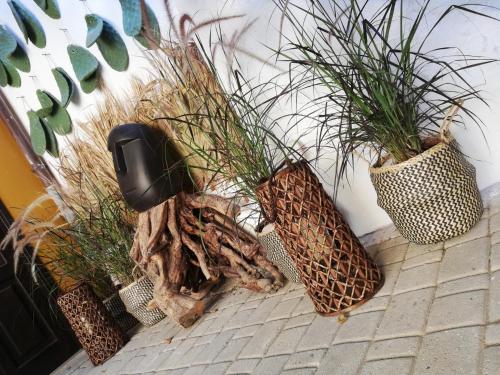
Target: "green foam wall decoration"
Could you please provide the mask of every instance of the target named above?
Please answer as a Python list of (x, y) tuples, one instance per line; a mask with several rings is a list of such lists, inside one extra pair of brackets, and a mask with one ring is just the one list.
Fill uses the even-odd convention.
[(129, 58), (127, 48), (123, 40), (110, 24), (104, 21), (104, 28), (102, 33), (97, 41), (97, 45), (103, 57), (110, 67), (117, 71), (124, 71), (128, 68)]
[(57, 0), (34, 0), (35, 3), (50, 17), (54, 19), (60, 19), (61, 16)]
[(16, 50), (17, 46), (17, 41), (14, 35), (3, 25), (1, 25), (0, 28), (0, 56), (1, 58), (5, 58), (12, 54)]
[(52, 129), (42, 120), (41, 123), (44, 128), (46, 138), (46, 142), (47, 144), (46, 149), (49, 154), (54, 157), (59, 157), (59, 151), (57, 139)]
[(36, 112), (30, 110), (27, 113), (29, 119), (30, 127), (30, 136), (31, 142), (33, 149), (36, 154), (41, 156), (46, 151), (47, 143), (45, 131), (40, 118), (39, 117)]
[(42, 26), (36, 17), (26, 8), (17, 0), (9, 0), (8, 4), (15, 18), (17, 23), (24, 35), (26, 41), (30, 40), (33, 44), (39, 48), (44, 48), (46, 45), (46, 38), (45, 33)]
[(63, 107), (67, 107), (73, 95), (74, 91), (74, 85), (72, 80), (63, 68), (58, 67), (51, 70), (60, 92), (61, 104)]
[(21, 86), (21, 78), (18, 72), (14, 66), (8, 62), (6, 61), (1, 61), (6, 72), (8, 80), (8, 84), (13, 87), (17, 88)]
[(125, 33), (129, 36), (136, 37), (141, 31), (142, 25), (142, 21), (141, 4), (140, 0), (120, 0), (122, 10), (122, 14), (123, 26)]
[(92, 46), (102, 34), (104, 25), (102, 18), (95, 14), (89, 14), (85, 16), (87, 27), (86, 47), (88, 48)]
[(3, 63), (0, 62), (0, 87), (4, 87), (8, 85), (9, 83), (8, 76), (5, 68), (3, 64)]
[(77, 45), (69, 45), (67, 49), (73, 68), (82, 89), (86, 93), (90, 93), (98, 86), (99, 76), (99, 62), (89, 51), (82, 47)]
[(46, 117), (46, 121), (49, 127), (57, 134), (61, 135), (65, 135), (71, 132), (72, 122), (68, 112), (56, 98), (49, 93), (44, 92), (51, 100), (53, 104), (53, 108), (51, 114)]
[(36, 112), (39, 117), (42, 118), (48, 117), (53, 112), (54, 108), (54, 104), (51, 99), (47, 93), (41, 90), (36, 90), (36, 94), (41, 106), (41, 109), (37, 110)]
[(26, 53), (23, 48), (19, 45), (18, 45), (15, 51), (5, 59), (9, 62), (15, 67), (23, 72), (28, 72), (31, 70), (31, 66), (30, 61)]
[[(146, 13), (148, 22), (144, 21), (143, 22), (141, 33), (134, 37), (140, 44), (146, 48), (151, 49), (155, 49), (159, 47), (161, 40), (161, 32), (159, 24), (154, 12), (149, 5), (146, 4)], [(145, 30), (147, 23), (149, 26), (149, 31)]]

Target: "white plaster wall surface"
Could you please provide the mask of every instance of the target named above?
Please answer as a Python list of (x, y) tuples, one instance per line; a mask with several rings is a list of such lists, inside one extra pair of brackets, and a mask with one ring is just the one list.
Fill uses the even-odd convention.
[[(49, 53), (58, 66), (62, 66), (74, 77), (66, 51), (68, 40), (59, 28), (68, 28), (71, 42), (84, 45), (86, 30), (84, 16), (89, 10), (100, 15), (112, 23), (126, 41), (131, 59), (130, 67), (126, 73), (115, 72), (106, 65), (95, 46), (90, 49), (101, 62), (103, 80), (118, 95), (127, 88), (129, 78), (135, 74), (143, 75), (147, 68), (141, 47), (123, 33), (119, 0), (89, 0), (85, 2), (77, 0), (59, 0), (63, 18), (59, 20), (51, 20), (30, 0), (21, 0), (41, 21), (47, 34), (48, 46), (42, 51), (31, 45), (27, 47), (32, 64), (32, 73), (22, 74), (23, 86), (19, 89), (6, 88), (5, 92), (23, 121), (27, 122), (24, 103), (16, 97), (24, 96), (31, 107), (36, 107), (38, 103), (35, 94), (37, 87), (57, 93), (57, 88), (50, 73), (51, 66), (42, 54)], [(238, 53), (241, 69), (246, 76), (254, 82), (274, 81), (277, 74), (288, 67), (284, 64), (277, 66), (272, 50), (278, 47), (280, 16), (271, 0), (175, 0), (170, 2), (176, 14), (189, 13), (196, 22), (218, 16), (242, 15), (243, 17), (221, 23), (221, 29), (228, 38), (253, 20), (251, 27), (241, 38), (239, 48), (258, 56), (258, 60), (245, 53)], [(457, 127), (451, 130), (477, 169), (478, 182), (481, 190), (500, 181), (500, 64), (492, 64), (468, 76), (473, 82), (478, 84), (489, 104), (489, 108), (479, 103), (468, 104), (484, 121), (483, 133), (468, 120), (465, 127)], [(387, 216), (376, 204), (376, 196), (368, 175), (368, 165), (363, 161), (358, 161), (348, 175), (339, 193), (337, 204), (357, 234), (362, 235), (387, 225), (391, 222)], [(468, 54), (500, 58), (500, 22), (455, 14), (442, 24), (431, 40), (429, 46), (456, 45)], [(333, 172), (331, 167), (336, 155), (325, 149), (319, 163), (320, 174), (328, 193), (333, 191)], [(80, 100), (68, 108), (74, 120), (82, 118), (100, 98), (98, 93), (90, 95), (80, 94)], [(156, 12), (164, 35), (169, 35), (169, 27), (165, 13), (163, 0), (146, 0)], [(19, 31), (5, 1), (0, 1), (0, 22), (7, 25), (22, 39)], [(428, 25), (454, 1), (448, 0), (432, 0), (427, 21)], [(410, 17), (422, 1), (406, 2)], [(219, 53), (215, 64), (224, 72), (226, 68), (226, 62)], [(208, 42), (209, 30), (204, 28), (199, 34), (202, 41)], [(500, 5), (494, 0), (485, 0), (476, 2), (486, 5)], [(297, 134), (304, 133), (307, 126), (304, 122), (297, 130)], [(291, 37), (290, 25), (285, 23), (283, 31)], [(489, 10), (492, 16), (500, 17), (500, 11)], [(311, 135), (303, 141), (308, 145), (314, 139)], [(281, 111), (291, 111), (290, 107), (284, 104)], [(380, 4), (383, 0), (372, 0), (374, 4)], [(30, 74), (36, 76), (35, 81), (29, 79)], [(305, 4), (307, 0), (294, 0)]]

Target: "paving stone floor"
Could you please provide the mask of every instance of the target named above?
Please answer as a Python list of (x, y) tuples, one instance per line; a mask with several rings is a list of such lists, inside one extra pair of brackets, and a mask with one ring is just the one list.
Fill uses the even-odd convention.
[(182, 329), (167, 319), (150, 328), (141, 328), (118, 354), (101, 366), (93, 367), (82, 352), (58, 370), (57, 374), (79, 375), (108, 374), (188, 375), (201, 374), (343, 374), (381, 374), (385, 375), (424, 374), (500, 374), (500, 199), (490, 203), (481, 221), (466, 235), (436, 245), (420, 246), (409, 244), (394, 231), (391, 239), (367, 248), (385, 272), (386, 283), (373, 300), (352, 312), (344, 324), (335, 319), (318, 316), (301, 285), (289, 284), (275, 295), (265, 295), (239, 289), (222, 299), (190, 329)]

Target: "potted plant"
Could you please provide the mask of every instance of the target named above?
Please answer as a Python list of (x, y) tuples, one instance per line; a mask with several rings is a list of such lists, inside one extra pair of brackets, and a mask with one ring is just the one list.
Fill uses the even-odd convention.
[[(165, 117), (179, 128), (184, 127), (191, 130), (188, 134), (203, 132), (205, 138), (201, 142), (195, 137), (183, 139), (183, 145), (204, 161), (214, 180), (234, 193), (259, 203), (268, 222), (274, 223), (276, 230), (295, 266), (318, 312), (325, 315), (334, 315), (345, 312), (363, 303), (374, 295), (383, 283), (382, 273), (372, 261), (336, 209), (307, 163), (303, 160), (293, 163), (287, 160), (292, 157), (299, 158), (293, 147), (289, 147), (273, 133), (278, 127), (277, 120), (271, 116), (272, 110), (279, 99), (279, 94), (259, 105), (256, 98), (269, 97), (269, 85), (253, 86), (236, 70), (233, 75), (234, 89), (230, 95), (223, 91), (220, 85), (203, 85), (202, 81), (197, 82), (203, 89), (203, 106), (190, 108), (189, 112), (177, 117)], [(201, 47), (204, 59), (217, 83), (217, 72), (207, 55)], [(193, 60), (186, 55), (185, 61)]]
[[(372, 165), (370, 173), (378, 198), (378, 204), (387, 212), (402, 235), (412, 242), (422, 244), (438, 242), (462, 234), (471, 228), (481, 216), (483, 207), (475, 178), (475, 169), (463, 156), (448, 130), (454, 114), (460, 107), (464, 118), (480, 126), (481, 120), (463, 103), (475, 99), (482, 100), (479, 93), (467, 79), (466, 72), (494, 61), (473, 56), (464, 55), (458, 47), (443, 46), (431, 49), (426, 45), (442, 23), (452, 13), (461, 12), (471, 16), (493, 18), (485, 12), (486, 5), (452, 5), (429, 24), (423, 21), (429, 16), (430, 0), (424, 1), (413, 18), (405, 14), (406, 5), (397, 0), (386, 1), (377, 8), (369, 7), (369, 2), (353, 0), (347, 2), (334, 0), (324, 2), (312, 1), (307, 8), (287, 0), (275, 0), (295, 32), (287, 47), (280, 50), (280, 55), (297, 69), (304, 68), (298, 90), (320, 90), (322, 94), (316, 100), (322, 111), (319, 120), (320, 143), (334, 147), (338, 153), (337, 184), (355, 155), (367, 158)], [(313, 27), (301, 27), (310, 20)]]

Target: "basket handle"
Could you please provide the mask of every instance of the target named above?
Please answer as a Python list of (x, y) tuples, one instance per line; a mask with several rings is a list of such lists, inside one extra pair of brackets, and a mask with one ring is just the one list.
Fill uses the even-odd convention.
[(445, 117), (444, 117), (442, 125), (440, 129), (440, 137), (443, 142), (448, 143), (451, 141), (450, 132), (450, 128), (453, 123), (453, 119), (458, 112), (460, 108), (462, 108), (464, 103), (464, 99), (459, 99), (455, 101), (455, 104), (451, 105)]

